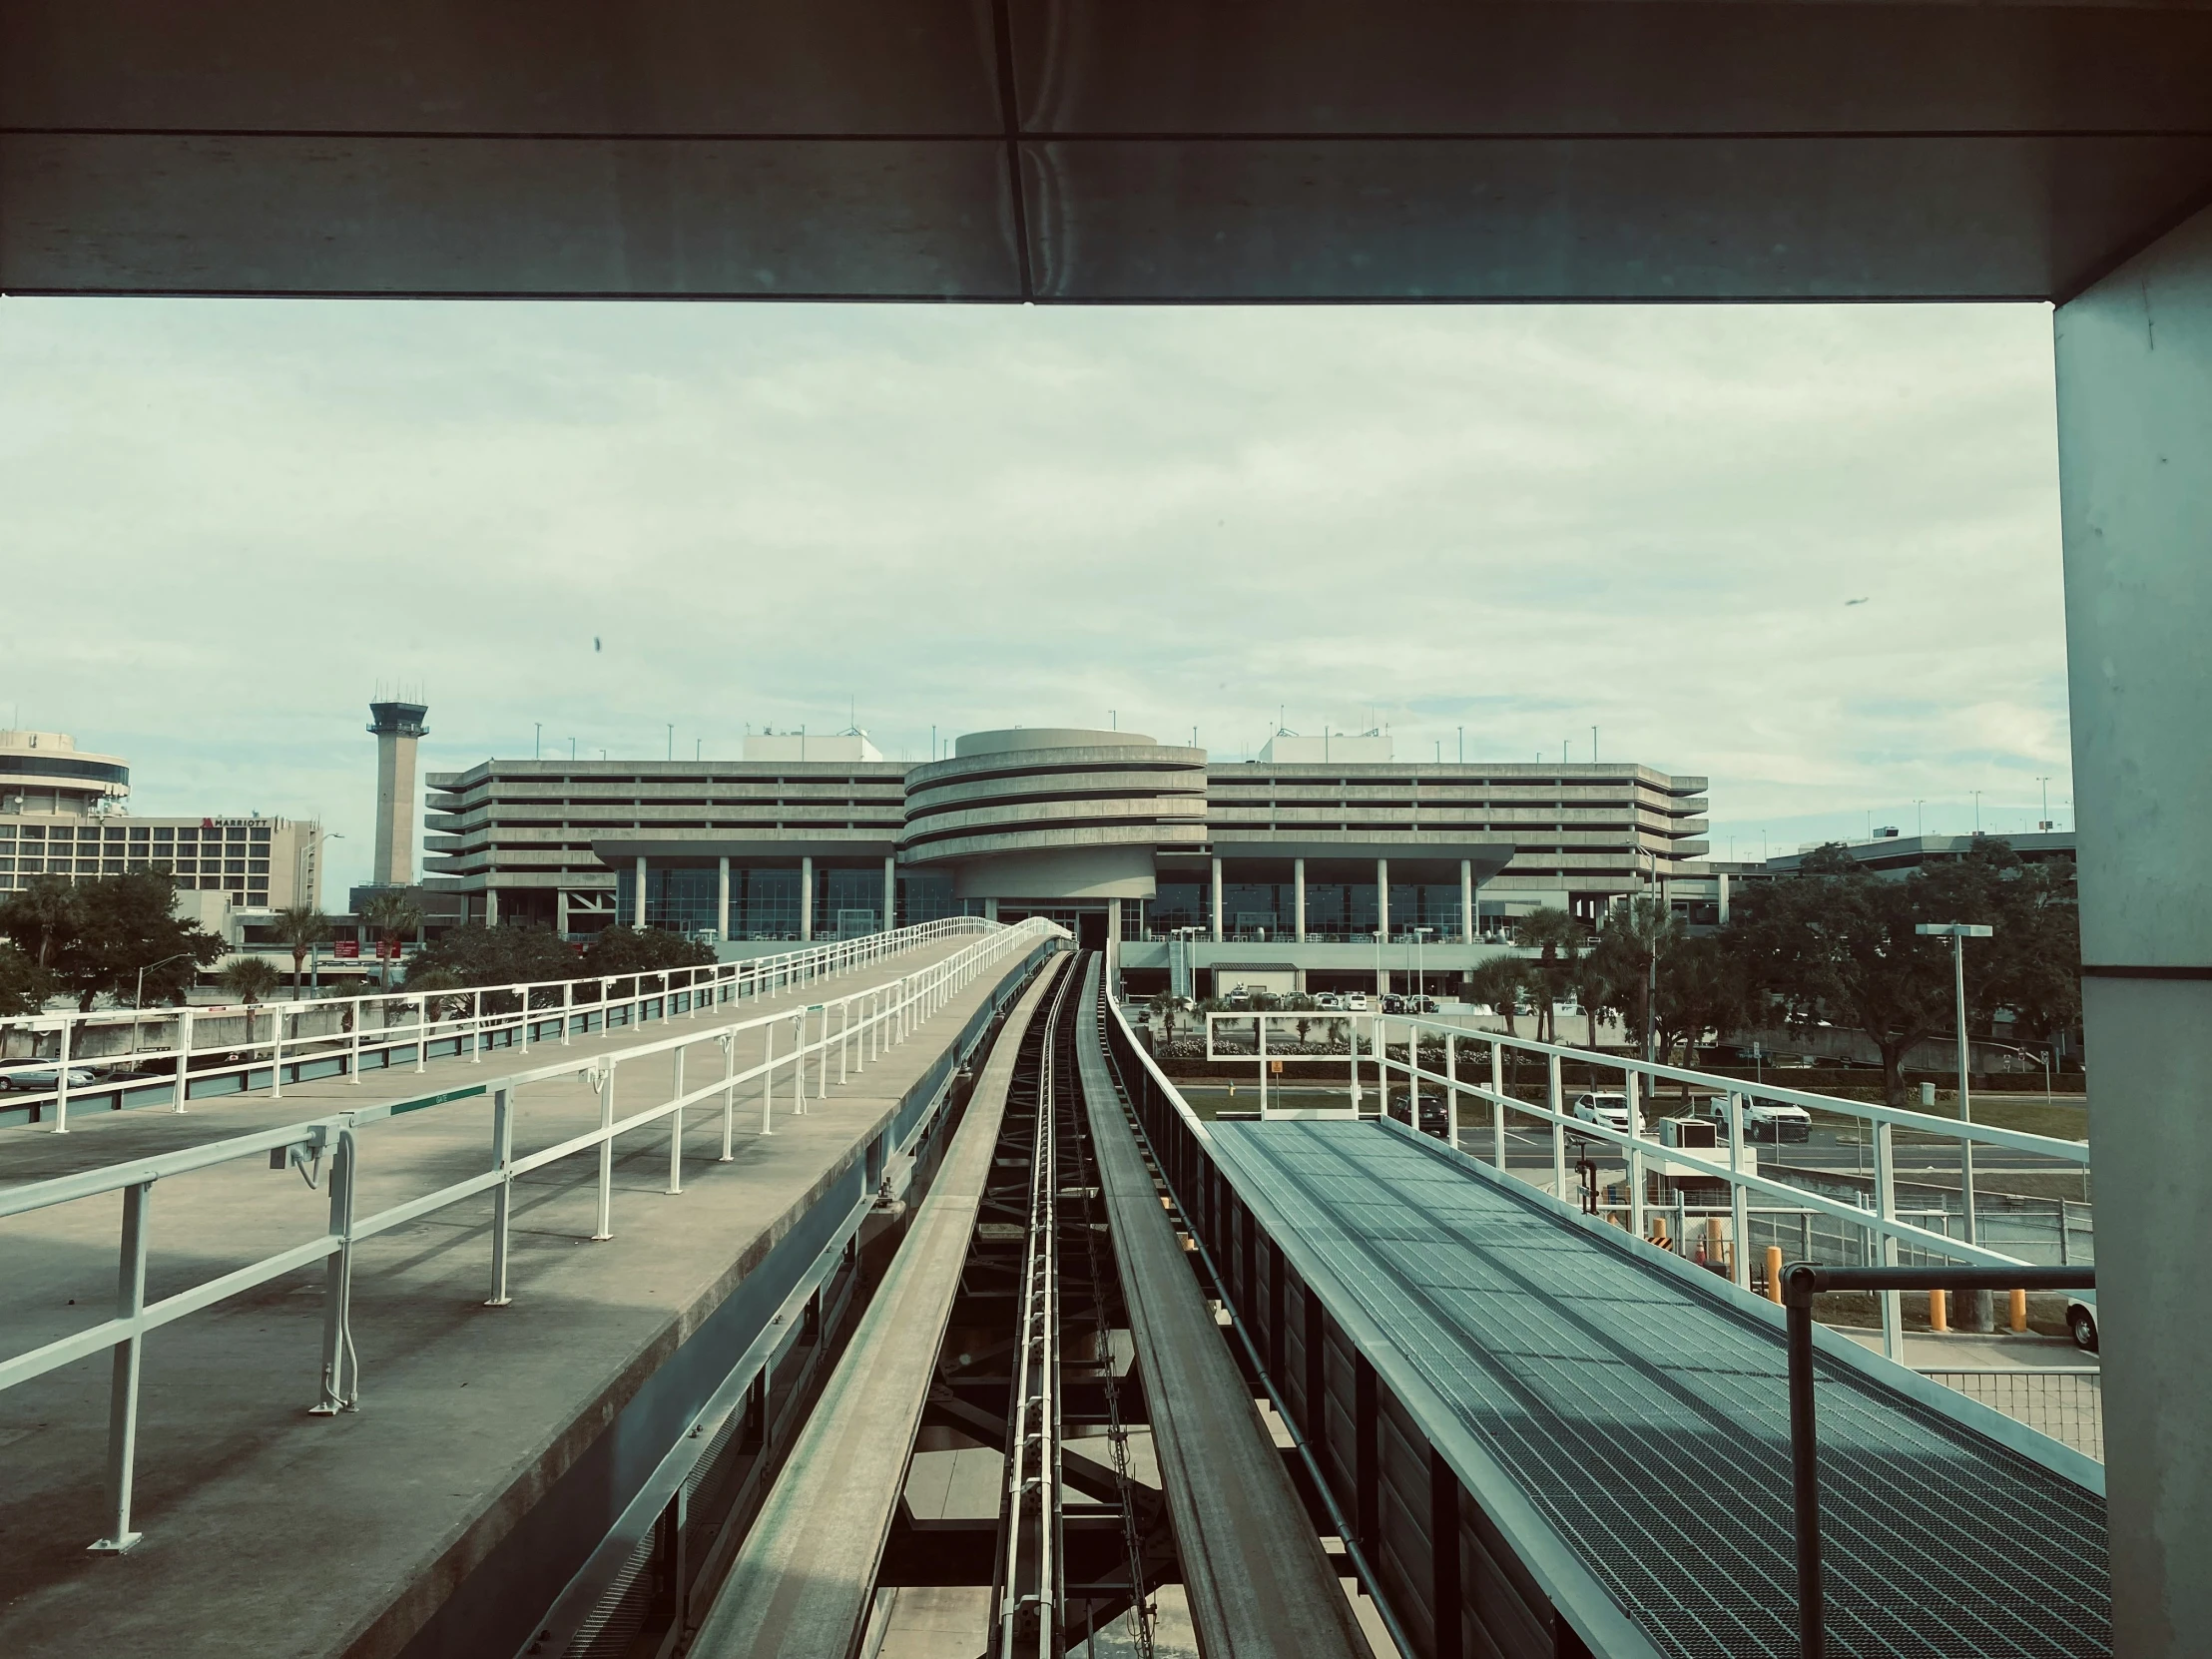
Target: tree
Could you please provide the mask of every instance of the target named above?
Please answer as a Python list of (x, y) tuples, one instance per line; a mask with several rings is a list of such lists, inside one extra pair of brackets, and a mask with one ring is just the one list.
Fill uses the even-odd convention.
[(1536, 908), (1514, 923), (1514, 943), (1521, 948), (1536, 948), (1540, 954), (1531, 965), (1529, 984), (1537, 999), (1538, 1040), (1556, 1041), (1556, 1003), (1566, 996), (1588, 938), (1588, 930), (1564, 910), (1546, 906)]
[(21, 946), (29, 946), (38, 965), (50, 971), (58, 988), (78, 997), (80, 1011), (89, 1012), (97, 995), (126, 996), (136, 989), (143, 968), (148, 991), (178, 1001), (199, 967), (222, 957), (227, 947), (222, 938), (174, 914), (174, 885), (168, 874), (142, 867), (129, 873), (79, 883), (65, 901), (49, 888), (28, 890), (17, 896), (35, 901), (18, 909), (11, 903), (0, 924)]
[(1178, 1000), (1171, 993), (1163, 992), (1152, 998), (1148, 1006), (1161, 1023), (1163, 1042), (1174, 1041), (1174, 1021), (1181, 1010)]
[(278, 942), (289, 949), (292, 959), (292, 991), (295, 1001), (301, 994), (304, 961), (314, 946), (330, 936), (331, 925), (327, 917), (310, 905), (294, 905), (279, 909), (275, 914), (273, 927)]
[(416, 954), (408, 966), (404, 985), (408, 991), (441, 990), (491, 985), (506, 986), (579, 977), (583, 971), (577, 952), (546, 927), (521, 923), (489, 927), (478, 924), (454, 929)]
[(374, 894), (360, 907), (360, 918), (378, 944), (387, 948), (379, 950), (380, 986), (388, 991), (390, 984), (389, 962), (396, 953), (396, 947), (406, 938), (419, 932), (422, 924), (422, 914), (412, 897), (402, 889), (388, 889)]
[(607, 977), (710, 964), (717, 959), (713, 947), (667, 929), (614, 926), (600, 931), (584, 954), (583, 968), (585, 975)]
[(1684, 1045), (1683, 1065), (1695, 1068), (1698, 1049), (1709, 1031), (1723, 1036), (1749, 1022), (1755, 1004), (1745, 959), (1719, 936), (1686, 937), (1677, 935), (1664, 943), (1658, 963), (1658, 998), (1656, 1006), (1659, 1057), (1666, 1061), (1678, 1041)]
[(82, 926), (83, 907), (77, 886), (62, 876), (42, 875), (31, 878), (25, 887), (0, 899), (0, 932), (30, 954), (37, 968), (49, 968), (55, 949), (77, 935)]
[[(1787, 1020), (1805, 1024), (1823, 1018), (1861, 1030), (1881, 1053), (1887, 1102), (1904, 1106), (1903, 1056), (1917, 1043), (1952, 1028), (1952, 980), (1947, 948), (1940, 939), (1917, 935), (1916, 924), (1931, 919), (1994, 923), (1996, 871), (1942, 866), (1943, 880), (1933, 884), (1924, 870), (1900, 880), (1881, 877), (1836, 848), (1822, 848), (1808, 855), (1799, 875), (1748, 890), (1728, 937), (1747, 956), (1761, 988)], [(1954, 913), (1932, 917), (1931, 904)]]
[(217, 977), (224, 988), (250, 1006), (254, 1005), (280, 983), (281, 976), (278, 970), (261, 956), (241, 955), (226, 963)]
[(1593, 968), (1613, 990), (1614, 1002), (1628, 1013), (1636, 1045), (1641, 1046), (1652, 1029), (1651, 982), (1654, 956), (1662, 955), (1684, 936), (1682, 924), (1655, 895), (1637, 895), (1607, 910), (1591, 953), (1598, 959)]
[(1482, 961), (1468, 976), (1468, 994), (1472, 1000), (1492, 1006), (1504, 1017), (1507, 1036), (1516, 1035), (1514, 1020), (1519, 998), (1532, 964), (1513, 956), (1497, 955)]
[(0, 943), (0, 1015), (24, 1015), (38, 1013), (54, 990), (52, 977), (33, 957), (12, 944)]

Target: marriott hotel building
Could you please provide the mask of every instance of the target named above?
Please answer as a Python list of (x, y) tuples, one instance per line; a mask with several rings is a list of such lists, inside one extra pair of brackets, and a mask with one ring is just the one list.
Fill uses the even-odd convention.
[(1623, 896), (1682, 875), (1705, 853), (1705, 781), (1630, 764), (1568, 766), (1399, 763), (1386, 737), (1276, 738), (1255, 762), (1231, 763), (1131, 732), (1015, 728), (960, 737), (948, 759), (914, 765), (885, 762), (864, 737), (755, 736), (740, 762), (495, 761), (429, 779), (427, 884), (461, 892), (475, 920), (528, 919), (578, 937), (617, 921), (711, 937), (727, 957), (959, 914), (1047, 915), (1116, 956), (1130, 987), (1209, 990), (1239, 982), (1312, 990), (1406, 985), (1416, 964), (1432, 990), (1504, 946), (1515, 918), (1542, 904), (1590, 918)]

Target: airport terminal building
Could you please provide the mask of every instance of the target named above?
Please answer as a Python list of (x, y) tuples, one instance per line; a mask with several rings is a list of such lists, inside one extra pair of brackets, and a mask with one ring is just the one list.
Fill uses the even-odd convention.
[(750, 737), (742, 762), (495, 761), (429, 779), (427, 883), (461, 892), (478, 920), (532, 919), (576, 937), (617, 921), (714, 937), (729, 956), (961, 913), (1049, 916), (1114, 953), (1131, 986), (1207, 990), (1237, 982), (1314, 990), (1445, 982), (1499, 948), (1513, 918), (1543, 904), (1592, 918), (1620, 897), (1684, 874), (1705, 851), (1705, 781), (1630, 764), (1568, 766), (1401, 763), (1383, 736), (1275, 739), (1256, 761), (1226, 762), (1133, 732), (1019, 728), (962, 736), (945, 759), (912, 765), (884, 761), (862, 735)]

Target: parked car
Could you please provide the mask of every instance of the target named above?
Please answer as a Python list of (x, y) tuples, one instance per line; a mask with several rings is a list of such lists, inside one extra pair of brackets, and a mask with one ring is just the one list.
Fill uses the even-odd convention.
[(1349, 1012), (1369, 1012), (1370, 1004), (1367, 994), (1363, 992), (1354, 992), (1346, 995), (1344, 1002), (1344, 1009)]
[(1435, 998), (1423, 995), (1417, 999), (1415, 1011), (1422, 1013), (1434, 1013), (1438, 1011), (1438, 1003)]
[[(60, 1088), (61, 1069), (58, 1063), (49, 1062), (21, 1067), (0, 1074), (0, 1087), (20, 1092), (54, 1092)], [(90, 1068), (73, 1066), (69, 1068), (69, 1087), (73, 1089), (90, 1087), (98, 1081), (97, 1073)]]
[[(1804, 1108), (1747, 1095), (1743, 1097), (1744, 1138), (1755, 1141), (1803, 1143), (1810, 1138), (1811, 1116)], [(1725, 1130), (1728, 1119), (1726, 1095), (1710, 1095), (1698, 1102), (1697, 1115), (1710, 1119)]]
[(1631, 1129), (1627, 1098), (1623, 1092), (1585, 1092), (1574, 1101), (1571, 1111), (1572, 1117), (1626, 1134)]
[(2087, 1291), (2070, 1294), (2067, 1304), (2067, 1323), (2069, 1332), (2077, 1348), (2090, 1353), (2098, 1353), (2098, 1339), (2094, 1291)]
[(1381, 1011), (1386, 1014), (1401, 1014), (1407, 1011), (1406, 999), (1394, 993), (1387, 993), (1382, 996)]
[(1315, 997), (1316, 1009), (1323, 1011), (1342, 1011), (1346, 1005), (1343, 995), (1333, 992), (1322, 992)]

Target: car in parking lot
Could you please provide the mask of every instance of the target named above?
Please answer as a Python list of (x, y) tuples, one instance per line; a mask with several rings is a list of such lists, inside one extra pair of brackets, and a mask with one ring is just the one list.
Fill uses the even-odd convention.
[(2092, 1290), (2069, 1294), (2067, 1305), (2067, 1323), (2069, 1334), (2077, 1348), (2090, 1353), (2098, 1353), (2098, 1335), (2096, 1319), (2095, 1294)]
[(1361, 992), (1347, 993), (1344, 999), (1344, 1009), (1349, 1012), (1368, 1012), (1371, 1005), (1367, 993)]
[(1624, 1092), (1586, 1092), (1576, 1098), (1571, 1108), (1571, 1115), (1577, 1119), (1626, 1134), (1631, 1128), (1627, 1098)]
[[(21, 1092), (54, 1092), (60, 1088), (61, 1069), (58, 1063), (50, 1062), (14, 1068), (0, 1073), (0, 1088)], [(73, 1089), (89, 1087), (98, 1082), (98, 1075), (92, 1068), (73, 1066), (69, 1068), (69, 1087)]]
[[(1745, 1095), (1743, 1100), (1743, 1130), (1746, 1140), (1776, 1143), (1801, 1143), (1809, 1140), (1812, 1122), (1809, 1112), (1801, 1107)], [(1709, 1094), (1696, 1103), (1695, 1115), (1706, 1118), (1725, 1129), (1728, 1122), (1727, 1096)]]
[(1315, 1005), (1318, 1010), (1327, 1011), (1342, 1011), (1345, 1007), (1345, 999), (1341, 994), (1333, 992), (1321, 992), (1315, 998)]

